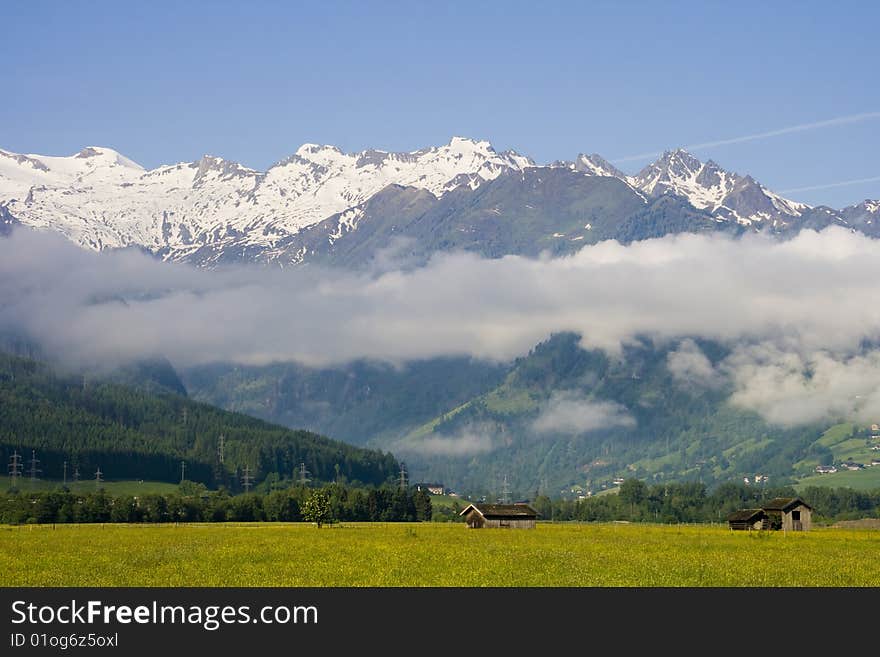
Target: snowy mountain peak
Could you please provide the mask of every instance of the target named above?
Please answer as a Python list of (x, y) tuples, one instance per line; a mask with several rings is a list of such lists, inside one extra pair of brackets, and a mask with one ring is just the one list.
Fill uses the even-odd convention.
[(194, 163), (198, 169), (200, 175), (210, 170), (227, 172), (234, 171), (239, 171), (253, 174), (257, 172), (236, 162), (228, 160), (224, 158), (208, 154), (202, 156), (198, 162)]
[(784, 225), (794, 218), (800, 216), (808, 206), (785, 199), (763, 187), (749, 175), (744, 176), (726, 171), (712, 160), (704, 163), (683, 148), (664, 152), (658, 160), (642, 169), (632, 180), (634, 185), (648, 195), (658, 197), (668, 193), (685, 197), (695, 207), (709, 211), (721, 219), (736, 221), (743, 224), (770, 221), (775, 225), (780, 223)]
[(330, 153), (341, 156), (342, 152), (338, 147), (331, 145), (322, 145), (310, 143), (305, 143), (298, 148), (295, 153), (298, 156), (305, 159), (309, 159), (313, 156), (320, 155), (326, 153)]
[(488, 141), (454, 137), (446, 145), (402, 153), (374, 150), (348, 154), (335, 146), (307, 143), (264, 173), (210, 154), (195, 162), (164, 165), (148, 171), (111, 149), (92, 145), (69, 157), (51, 157), (0, 152), (0, 202), (16, 220), (26, 225), (57, 230), (79, 244), (97, 250), (138, 245), (170, 259), (184, 259), (197, 250), (209, 247), (219, 254), (226, 243), (257, 249), (268, 248), (309, 226), (361, 204), (389, 185), (409, 186), (428, 191), (438, 197), (461, 185), (475, 188), (509, 170), (520, 170), (535, 163), (511, 151), (498, 154)]
[(456, 154), (461, 154), (480, 153), (486, 156), (494, 155), (496, 152), (491, 143), (485, 140), (477, 140), (465, 137), (457, 136), (453, 136), (448, 144), (442, 147)]
[[(73, 155), (58, 157), (0, 151), (0, 207), (10, 221), (34, 227), (55, 230), (83, 246), (97, 250), (137, 245), (170, 260), (194, 259), (207, 265), (223, 258), (225, 249), (237, 254), (280, 253), (293, 236), (331, 217), (343, 223), (328, 229), (331, 236), (358, 228), (358, 207), (390, 186), (411, 187), (438, 198), (457, 188), (474, 189), (509, 172), (519, 172), (538, 165), (513, 150), (497, 151), (490, 142), (455, 135), (446, 144), (405, 152), (370, 149), (348, 154), (336, 146), (306, 143), (264, 173), (211, 154), (194, 161), (162, 166), (148, 171), (111, 148), (90, 145)], [(579, 154), (574, 162), (557, 162), (547, 167), (563, 167), (587, 175), (619, 178), (645, 201), (667, 194), (683, 197), (718, 220), (785, 228), (809, 208), (778, 196), (750, 177), (731, 173), (710, 160), (704, 163), (684, 149), (669, 150), (635, 176), (628, 176), (598, 154)], [(878, 223), (879, 201), (866, 201), (845, 211), (850, 225)]]
[(110, 148), (95, 146), (89, 146), (84, 148), (71, 158), (82, 160), (87, 160), (89, 165), (96, 166), (121, 166), (140, 171), (145, 170), (140, 165)]
[(675, 180), (694, 178), (703, 166), (697, 158), (684, 149), (680, 148), (672, 151), (665, 151), (658, 160), (647, 166), (637, 174), (636, 178), (645, 181), (651, 188), (644, 191), (653, 192), (653, 188), (658, 184), (662, 185)]
[(596, 153), (588, 155), (581, 153), (577, 157), (574, 163), (573, 168), (577, 171), (590, 175), (615, 177), (626, 180), (627, 176), (613, 165)]
[(17, 164), (36, 170), (46, 172), (50, 171), (47, 165), (36, 158), (14, 153), (0, 149), (0, 158), (6, 158), (13, 161)]
[(96, 157), (100, 157), (104, 152), (95, 147), (84, 147), (79, 153), (78, 153), (73, 157), (84, 159)]
[(206, 185), (209, 181), (226, 181), (244, 178), (252, 178), (258, 175), (257, 171), (243, 166), (236, 162), (230, 161), (220, 157), (205, 154), (199, 161), (193, 164), (197, 170), (193, 179), (193, 187)]
[(844, 209), (840, 212), (841, 216), (846, 220), (848, 224), (854, 227), (858, 227), (873, 226), (880, 227), (880, 199), (867, 199), (862, 202)]

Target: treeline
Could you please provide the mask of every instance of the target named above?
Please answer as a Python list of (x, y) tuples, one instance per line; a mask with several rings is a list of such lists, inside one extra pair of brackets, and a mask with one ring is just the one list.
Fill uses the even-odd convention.
[(580, 500), (552, 500), (541, 498), (535, 500), (536, 509), (543, 517), (558, 520), (606, 521), (619, 520), (677, 523), (725, 522), (730, 513), (745, 508), (759, 508), (766, 502), (776, 497), (800, 497), (813, 507), (816, 521), (833, 520), (877, 515), (880, 504), (880, 491), (866, 492), (849, 489), (809, 488), (799, 494), (791, 487), (751, 487), (738, 484), (722, 484), (710, 492), (704, 484), (694, 482), (651, 486), (637, 479), (628, 479), (622, 483), (618, 494), (598, 496)]
[(25, 463), (36, 450), (43, 478), (62, 480), (65, 461), (69, 477), (76, 469), (82, 479), (91, 479), (99, 467), (107, 478), (147, 480), (175, 483), (180, 481), (181, 461), (186, 461), (186, 477), (214, 488), (224, 486), (234, 492), (241, 490), (244, 470), (253, 484), (272, 475), (291, 478), (303, 463), (315, 482), (343, 481), (355, 485), (381, 485), (399, 474), (399, 464), (390, 453), (359, 448), (306, 431), (292, 430), (240, 414), (229, 412), (168, 392), (152, 391), (85, 378), (58, 375), (44, 363), (0, 353), (0, 456), (5, 467), (17, 450)]
[(296, 487), (268, 492), (230, 495), (225, 491), (207, 491), (203, 486), (185, 481), (175, 494), (118, 495), (112, 496), (101, 490), (89, 493), (75, 493), (63, 488), (37, 493), (9, 492), (0, 499), (0, 524), (85, 523), (247, 522), (284, 522), (313, 521), (321, 524), (342, 521), (414, 522), (432, 520), (432, 506), (429, 493), (411, 488), (406, 490), (389, 486), (371, 487), (354, 487), (334, 484), (319, 488)]
[[(539, 496), (530, 502), (543, 520), (562, 521), (622, 521), (672, 523), (698, 523), (725, 522), (730, 513), (745, 508), (759, 508), (766, 502), (776, 497), (800, 497), (814, 508), (814, 522), (880, 517), (880, 490), (860, 491), (848, 488), (809, 487), (799, 494), (791, 487), (770, 487), (763, 489), (736, 484), (723, 484), (710, 492), (704, 483), (674, 483), (650, 486), (637, 479), (628, 479), (621, 485), (618, 493), (590, 497), (582, 500), (551, 499), (545, 496)], [(434, 511), (434, 520), (459, 521), (458, 513), (466, 503)]]

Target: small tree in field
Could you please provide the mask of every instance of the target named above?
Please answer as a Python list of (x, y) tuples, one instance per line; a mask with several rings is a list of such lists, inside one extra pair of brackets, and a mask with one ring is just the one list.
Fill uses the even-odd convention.
[(326, 492), (322, 490), (315, 490), (310, 495), (303, 505), (302, 512), (303, 519), (309, 522), (315, 522), (319, 528), (326, 522), (331, 521), (331, 511), (329, 498)]

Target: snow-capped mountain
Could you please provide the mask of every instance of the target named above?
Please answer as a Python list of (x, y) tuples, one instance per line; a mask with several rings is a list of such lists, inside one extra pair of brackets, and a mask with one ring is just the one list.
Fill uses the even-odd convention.
[(710, 159), (705, 164), (683, 149), (666, 152), (655, 162), (645, 167), (635, 176), (628, 179), (634, 186), (653, 197), (669, 194), (684, 196), (696, 208), (709, 211), (719, 219), (730, 220), (746, 225), (757, 223), (775, 226), (786, 225), (803, 214), (810, 206), (785, 199), (769, 190), (749, 176), (727, 172)]
[(98, 250), (136, 245), (178, 261), (209, 243), (221, 250), (224, 243), (270, 248), (280, 239), (359, 204), (390, 184), (411, 186), (429, 191), (437, 197), (464, 184), (472, 189), (506, 171), (535, 166), (531, 160), (511, 151), (497, 153), (488, 142), (455, 137), (446, 145), (402, 154), (373, 150), (347, 154), (334, 147), (306, 144), (264, 173), (208, 154), (196, 162), (164, 166), (148, 171), (109, 148), (89, 147), (70, 157), (22, 155), (0, 150), (0, 204), (10, 216), (26, 226), (57, 230), (82, 246)]
[(869, 199), (857, 204), (843, 209), (840, 214), (846, 219), (849, 224), (858, 227), (865, 227), (870, 226), (874, 227), (874, 231), (880, 228), (880, 199), (871, 200)]
[(777, 227), (784, 227), (802, 215), (810, 206), (785, 199), (766, 188), (751, 177), (728, 172), (711, 160), (704, 163), (684, 149), (664, 152), (661, 157), (635, 175), (628, 175), (597, 154), (580, 154), (574, 162), (555, 162), (555, 166), (564, 166), (587, 175), (608, 176), (620, 179), (649, 198), (657, 198), (667, 194), (685, 198), (696, 208), (710, 213), (719, 220), (732, 221), (745, 226), (755, 225)]
[[(517, 202), (532, 214), (524, 221), (533, 228), (555, 222), (561, 225), (590, 206), (596, 215), (580, 223), (586, 233), (569, 236), (580, 245), (603, 236), (632, 240), (655, 234), (661, 225), (674, 232), (712, 224), (725, 231), (767, 230), (781, 234), (836, 223), (880, 235), (880, 203), (871, 200), (844, 210), (815, 208), (780, 197), (747, 175), (727, 172), (711, 160), (704, 163), (683, 149), (668, 152), (633, 176), (625, 173), (597, 154), (581, 154), (573, 161), (541, 165), (513, 151), (498, 152), (488, 143), (455, 136), (448, 144), (404, 153), (369, 150), (348, 154), (335, 147), (306, 144), (264, 172), (209, 154), (194, 162), (165, 165), (149, 171), (112, 149), (94, 146), (68, 157), (17, 154), (0, 149), (0, 233), (6, 233), (16, 224), (60, 232), (73, 241), (92, 250), (137, 246), (165, 259), (210, 266), (227, 261), (302, 263), (314, 256), (332, 254), (335, 243), (361, 244), (352, 238), (367, 217), (368, 233), (382, 232), (382, 241), (400, 233), (401, 220), (422, 239), (446, 235), (435, 247), (461, 242), (454, 231), (483, 236), (498, 217), (520, 217)], [(516, 252), (528, 252), (548, 237), (541, 232), (524, 236), (520, 227), (496, 226), (499, 235), (517, 235)], [(610, 184), (579, 185), (580, 176), (604, 179)], [(468, 214), (468, 221), (460, 225), (442, 213)], [(498, 238), (490, 253), (513, 247)], [(569, 233), (560, 228), (547, 233), (556, 240)], [(446, 234), (430, 222), (440, 222), (453, 233)], [(592, 198), (569, 199), (572, 190)], [(548, 173), (565, 169), (572, 178)], [(485, 218), (473, 214), (472, 208), (483, 208)], [(535, 216), (538, 207), (549, 213), (546, 217)]]
[(586, 155), (580, 153), (571, 166), (574, 170), (591, 175), (615, 177), (625, 181), (629, 182), (629, 177), (609, 162), (597, 154)]

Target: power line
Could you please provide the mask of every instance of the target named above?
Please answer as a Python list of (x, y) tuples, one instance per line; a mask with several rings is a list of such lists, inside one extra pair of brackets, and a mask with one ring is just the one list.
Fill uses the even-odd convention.
[(98, 466), (95, 473), (95, 477), (96, 487), (100, 489), (100, 484), (103, 483), (103, 473), (100, 468), (99, 466)]
[(43, 471), (38, 467), (40, 460), (36, 458), (35, 451), (36, 450), (32, 450), (32, 458), (29, 460), (30, 466), (28, 473), (32, 484), (38, 480), (38, 474)]
[(242, 483), (246, 493), (248, 493), (252, 484), (253, 477), (250, 474), (249, 464), (244, 467), (244, 473), (242, 477)]
[(510, 489), (507, 475), (505, 473), (503, 480), (501, 493), (502, 503), (505, 504), (510, 504), (510, 495), (511, 493)]
[(310, 472), (307, 470), (304, 462), (301, 462), (299, 468), (298, 477), (298, 481), (299, 485), (304, 487), (308, 486), (310, 479)]
[(408, 475), (405, 462), (400, 461), (400, 470), (399, 479), (400, 489), (405, 491), (408, 487)]
[(17, 481), (22, 473), (22, 466), (21, 457), (15, 450), (13, 454), (10, 458), (10, 462), (8, 468), (9, 475), (12, 480), (12, 488), (17, 488)]

